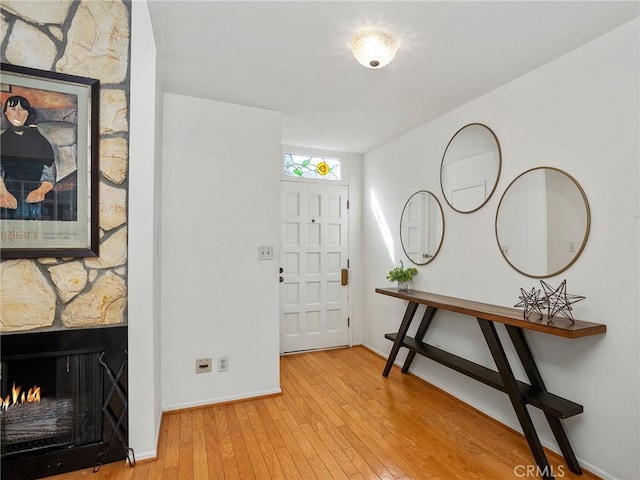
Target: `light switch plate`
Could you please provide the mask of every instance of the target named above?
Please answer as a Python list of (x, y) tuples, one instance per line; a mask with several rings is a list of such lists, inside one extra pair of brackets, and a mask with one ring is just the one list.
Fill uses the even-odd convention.
[(261, 260), (272, 260), (273, 258), (273, 247), (271, 246), (259, 246), (258, 249), (258, 259)]

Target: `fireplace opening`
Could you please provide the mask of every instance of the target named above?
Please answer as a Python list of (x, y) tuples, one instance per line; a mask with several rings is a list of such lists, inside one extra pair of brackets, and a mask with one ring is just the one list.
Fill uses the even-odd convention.
[(1, 397), (0, 419), (1, 425), (0, 434), (1, 454), (3, 460), (93, 443), (102, 440), (102, 429), (103, 369), (99, 361), (100, 352), (59, 351), (34, 355), (20, 355), (13, 357), (3, 357), (0, 374), (0, 391)]
[[(122, 460), (128, 457), (129, 451), (123, 447), (128, 444), (128, 379), (127, 358), (128, 330), (126, 325), (117, 326), (8, 334), (0, 334), (0, 450), (0, 479), (33, 480)], [(35, 389), (40, 391), (40, 402), (35, 401)], [(30, 389), (32, 399), (28, 401)], [(112, 378), (115, 371), (118, 378)]]

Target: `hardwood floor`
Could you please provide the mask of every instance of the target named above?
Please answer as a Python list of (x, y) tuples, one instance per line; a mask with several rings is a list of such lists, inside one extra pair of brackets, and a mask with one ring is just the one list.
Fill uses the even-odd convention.
[[(140, 462), (133, 468), (124, 463), (103, 465), (96, 475), (91, 469), (50, 477), (49, 480), (97, 480), (304, 479), (366, 479), (495, 480), (540, 478), (524, 437), (429, 384), (411, 375), (403, 375), (395, 366), (387, 379), (382, 376), (385, 360), (363, 347), (288, 355), (281, 358), (281, 377), (282, 395), (228, 404), (165, 413), (162, 421), (157, 460)], [(586, 472), (580, 477), (569, 471), (560, 456), (546, 452), (557, 479), (593, 480), (599, 478)]]

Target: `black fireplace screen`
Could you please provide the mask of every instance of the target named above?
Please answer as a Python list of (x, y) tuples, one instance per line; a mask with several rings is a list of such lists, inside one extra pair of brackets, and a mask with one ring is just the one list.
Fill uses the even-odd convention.
[(103, 368), (99, 361), (100, 352), (78, 353), (56, 352), (48, 355), (4, 357), (0, 374), (1, 398), (0, 422), (1, 452), (3, 460), (9, 457), (35, 451), (46, 451), (77, 446), (100, 441), (102, 437)]

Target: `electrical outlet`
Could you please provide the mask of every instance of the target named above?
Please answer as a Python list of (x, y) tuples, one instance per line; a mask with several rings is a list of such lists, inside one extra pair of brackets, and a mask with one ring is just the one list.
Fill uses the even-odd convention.
[(224, 372), (228, 371), (228, 357), (218, 357), (217, 362), (218, 372)]
[(196, 374), (212, 372), (212, 359), (210, 358), (205, 358), (201, 359), (196, 359)]
[(272, 260), (273, 258), (273, 247), (271, 246), (259, 246), (258, 249), (258, 259), (261, 260)]

